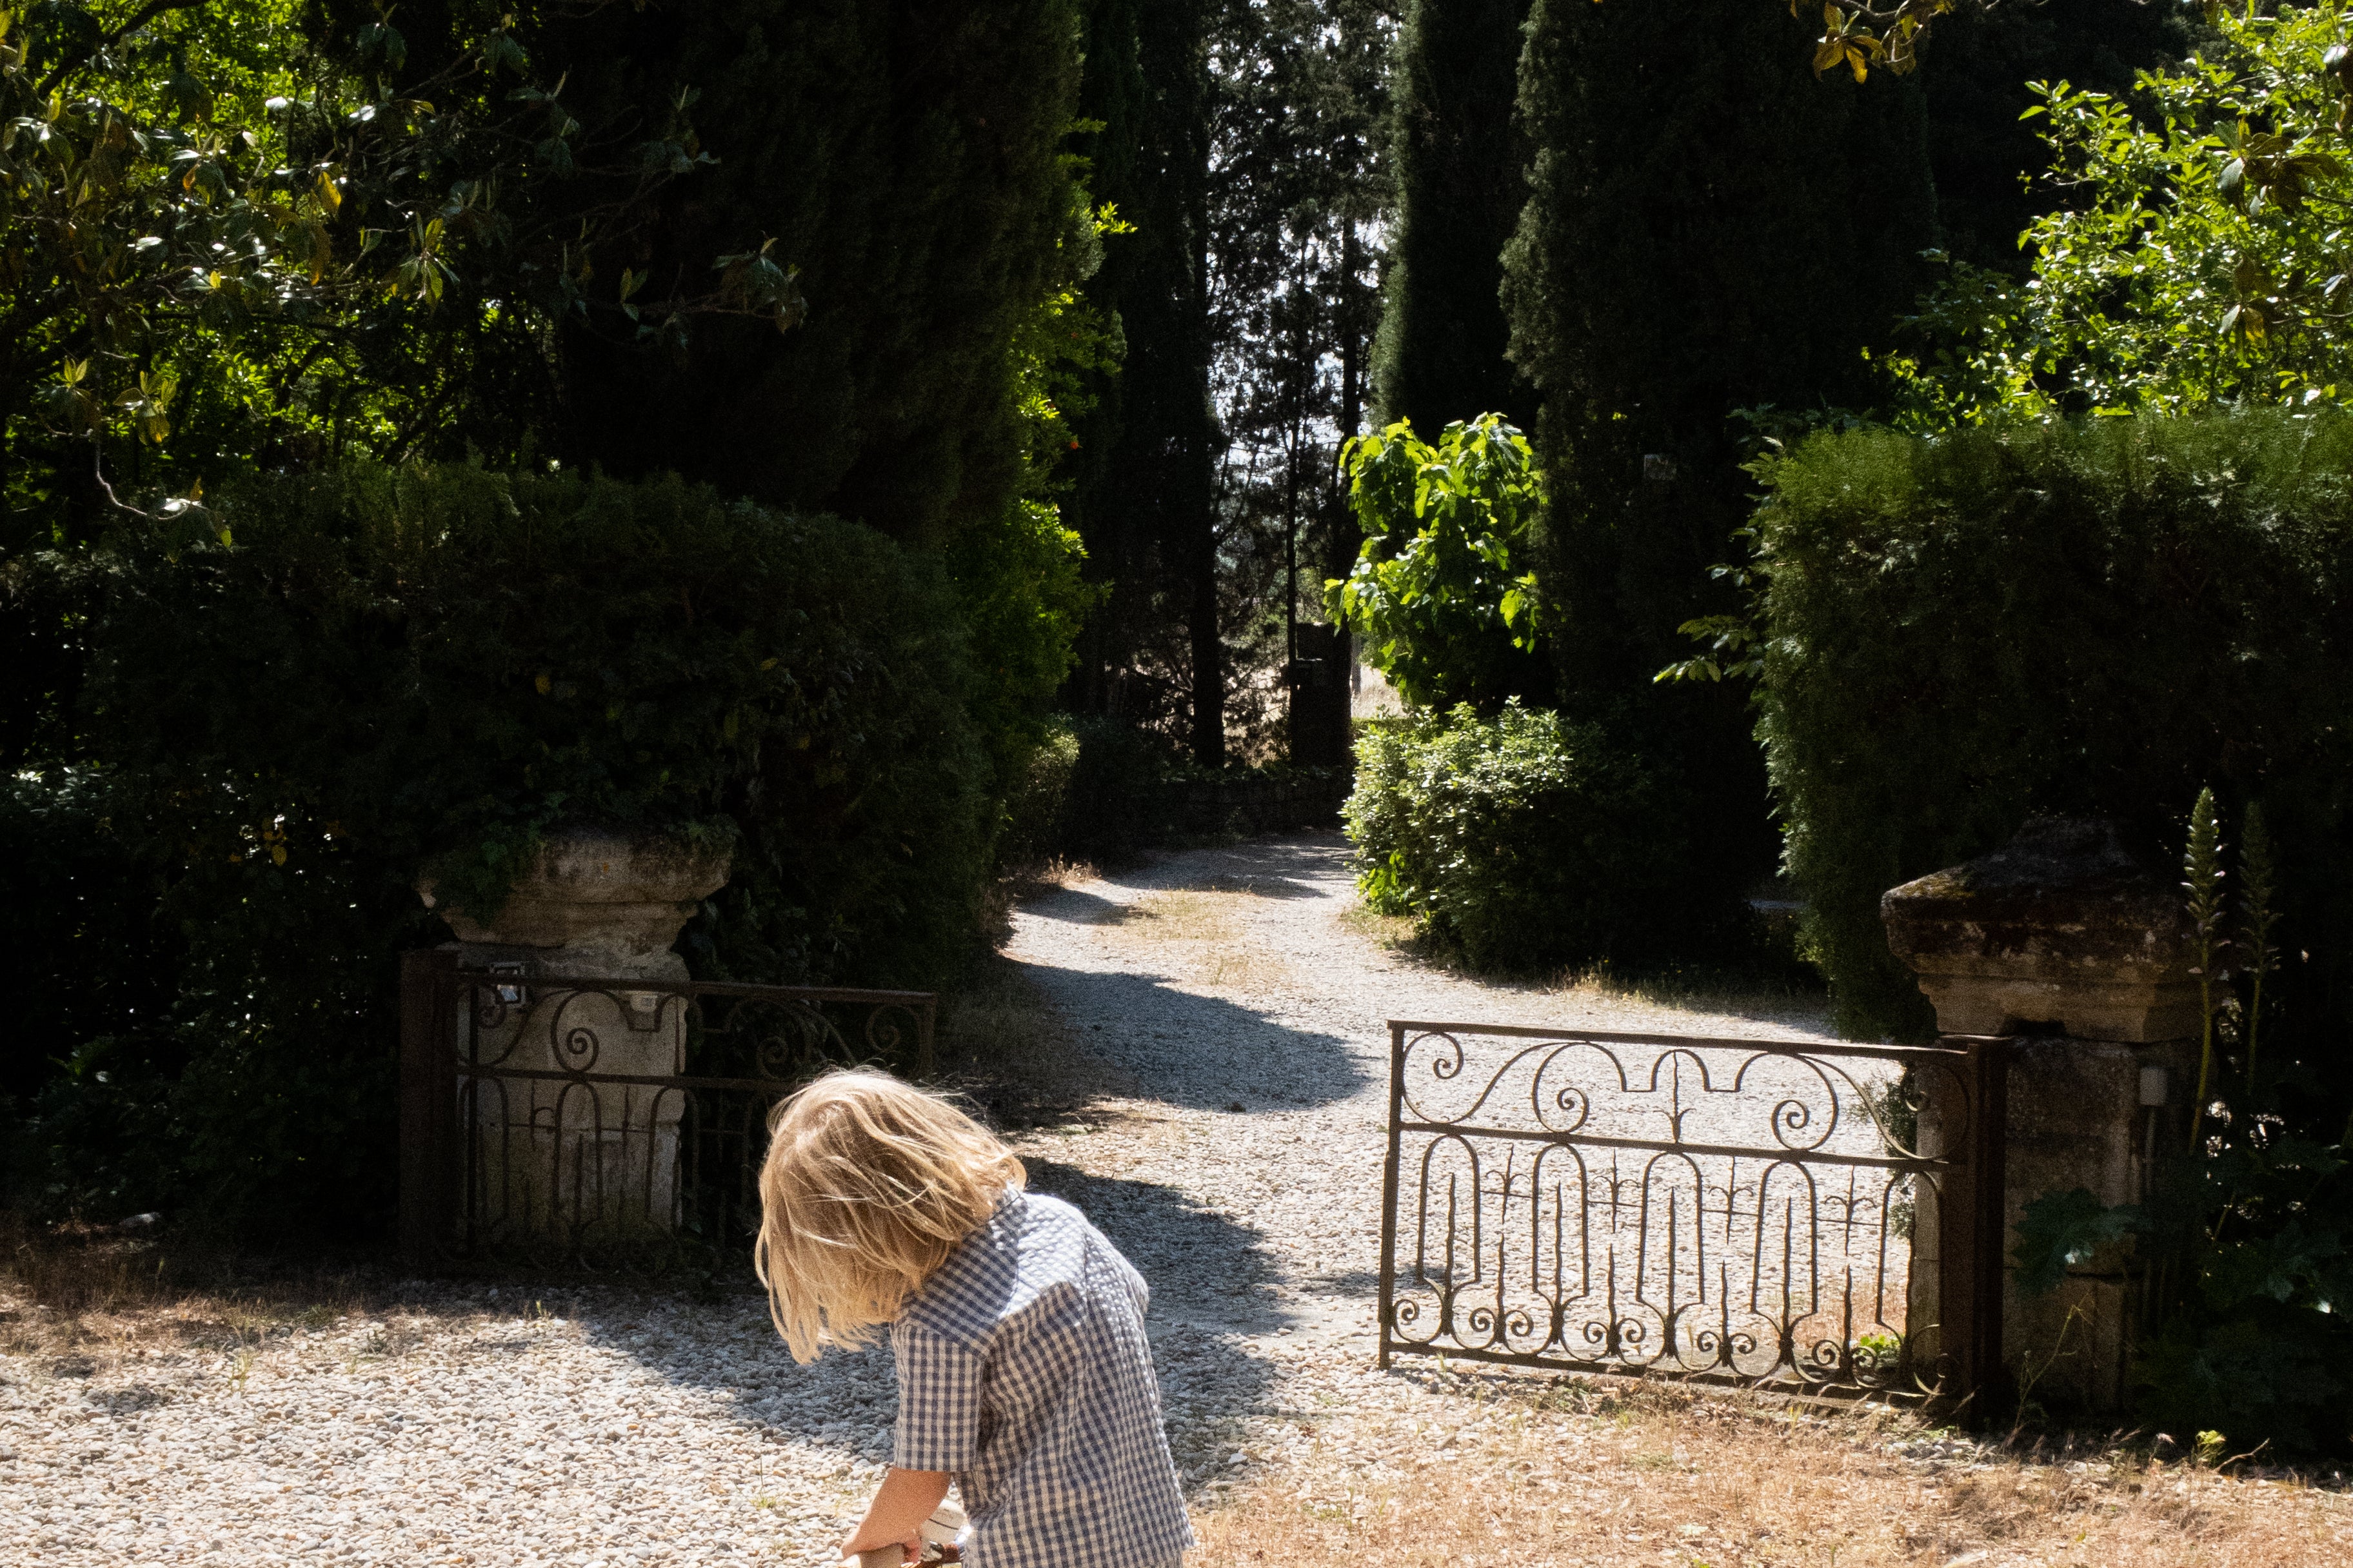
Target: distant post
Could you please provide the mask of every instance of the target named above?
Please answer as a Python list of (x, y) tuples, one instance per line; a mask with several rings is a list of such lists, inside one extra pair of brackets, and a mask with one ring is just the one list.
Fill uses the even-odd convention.
[(1345, 767), (1351, 761), (1350, 693), (1351, 637), (1344, 627), (1303, 623), (1295, 627), (1296, 656), (1286, 669), (1285, 681), (1290, 689), (1288, 748), (1290, 762), (1296, 766)]

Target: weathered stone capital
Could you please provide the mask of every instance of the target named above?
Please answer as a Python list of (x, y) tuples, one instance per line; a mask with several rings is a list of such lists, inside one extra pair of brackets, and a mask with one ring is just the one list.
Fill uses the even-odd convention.
[(416, 887), (428, 908), (438, 908), (463, 944), (472, 946), (560, 951), (563, 969), (573, 973), (633, 974), (670, 967), (662, 962), (698, 902), (725, 884), (731, 865), (728, 855), (702, 851), (676, 839), (582, 830), (552, 836), (497, 914), (485, 921), (454, 906), (437, 905), (433, 879), (421, 878)]
[(2199, 1033), (2200, 1016), (2190, 924), (2171, 879), (2128, 853), (2111, 821), (2037, 817), (1999, 850), (1888, 890), (1881, 906), (1892, 952), (1914, 971), (1946, 1034), (2008, 1036), (2041, 1025), (2079, 1038), (2130, 1043), (2175, 1039)]

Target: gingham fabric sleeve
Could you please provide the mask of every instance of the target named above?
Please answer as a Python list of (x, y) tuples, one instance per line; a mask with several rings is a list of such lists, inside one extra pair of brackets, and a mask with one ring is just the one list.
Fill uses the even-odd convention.
[(980, 1434), (983, 1358), (919, 1323), (902, 1320), (892, 1332), (900, 1395), (892, 1465), (899, 1468), (963, 1474), (971, 1469)]

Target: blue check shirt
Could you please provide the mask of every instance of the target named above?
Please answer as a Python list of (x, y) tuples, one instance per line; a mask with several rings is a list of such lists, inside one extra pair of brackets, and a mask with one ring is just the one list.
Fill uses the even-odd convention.
[(900, 1392), (893, 1466), (955, 1475), (973, 1526), (965, 1561), (975, 1568), (1167, 1568), (1194, 1542), (1162, 1422), (1156, 1380), (1143, 1321), (1150, 1293), (1141, 1277), (1079, 1210), (1059, 1200), (1009, 1189), (988, 1221), (966, 1237), (908, 1302), (892, 1334)]

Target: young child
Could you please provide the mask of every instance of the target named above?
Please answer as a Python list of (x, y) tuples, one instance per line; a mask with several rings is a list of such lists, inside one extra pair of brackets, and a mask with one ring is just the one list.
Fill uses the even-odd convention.
[(889, 1324), (901, 1396), (892, 1467), (861, 1523), (842, 1545), (845, 1557), (900, 1543), (910, 1562), (919, 1555), (918, 1531), (955, 1481), (973, 1526), (964, 1559), (974, 1568), (1174, 1568), (1193, 1541), (1162, 1425), (1155, 1378), (1143, 1323), (1149, 1291), (1132, 1266), (1073, 1206), (1024, 1191), (1025, 1168), (1003, 1143), (951, 1104), (876, 1071), (843, 1071), (818, 1079), (776, 1108), (760, 1184), (764, 1215), (755, 1262), (778, 1330), (797, 1363), (813, 1362), (824, 1346), (861, 1347)]

